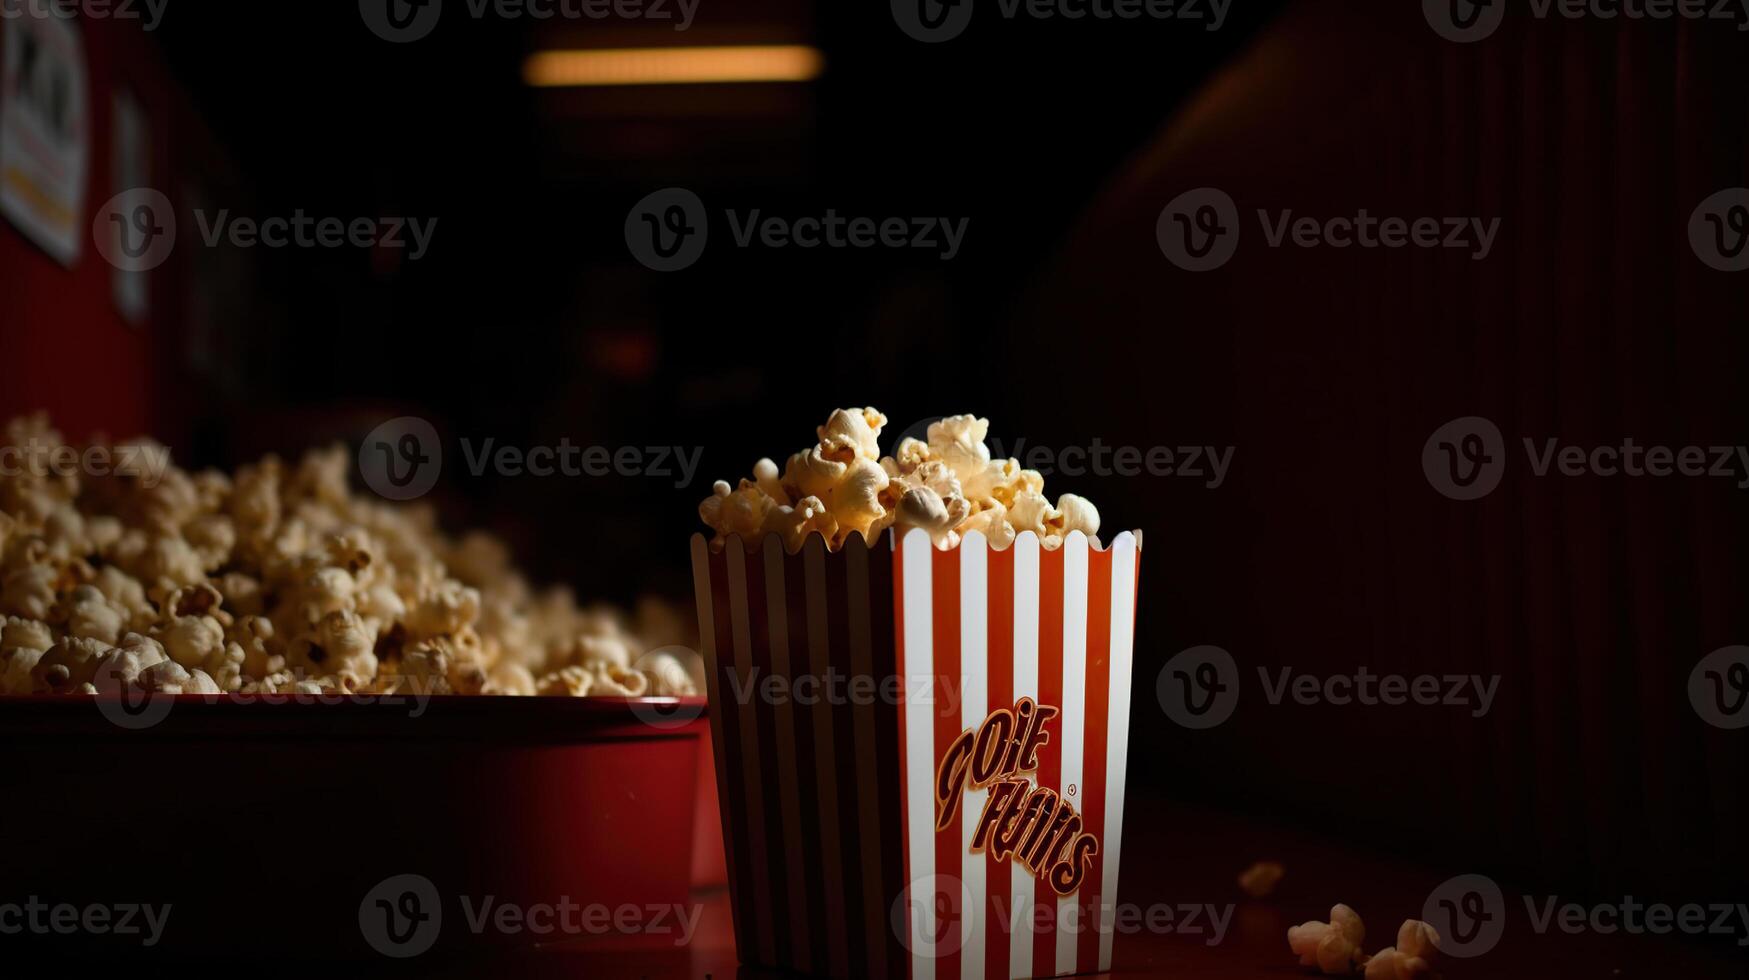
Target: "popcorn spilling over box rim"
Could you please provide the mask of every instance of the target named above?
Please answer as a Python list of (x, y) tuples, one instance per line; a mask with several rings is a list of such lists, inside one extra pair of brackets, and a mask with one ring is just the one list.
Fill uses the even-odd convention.
[(1074, 494), (1061, 494), (1054, 505), (1045, 495), (1042, 473), (1022, 468), (1018, 459), (994, 458), (985, 443), (990, 421), (969, 414), (946, 417), (927, 426), (927, 440), (903, 438), (890, 456), (879, 456), (878, 439), (888, 419), (875, 408), (837, 409), (817, 431), (818, 443), (789, 457), (782, 470), (768, 457), (755, 462), (752, 475), (734, 486), (719, 480), (699, 507), (700, 518), (716, 532), (711, 545), (718, 548), (731, 533), (752, 542), (768, 534), (780, 536), (793, 553), (809, 535), (821, 535), (834, 550), (855, 536), (871, 543), (888, 528), (925, 530), (937, 548), (951, 549), (966, 535), (977, 530), (996, 548), (1010, 547), (1019, 532), (1031, 530), (1047, 550), (1059, 548), (1073, 530), (1096, 536), (1101, 518), (1091, 502)]
[[(1106, 548), (1076, 527), (1056, 534), (994, 532), (1006, 547), (995, 547), (982, 530), (886, 519), (890, 532), (869, 538), (820, 526), (789, 534), (790, 514), (766, 525), (772, 507), (807, 508), (769, 480), (774, 468), (760, 467), (723, 507), (746, 506), (736, 529), (692, 538), (693, 565), (737, 936), (742, 962), (831, 977), (1046, 977), (1110, 968), (1123, 808), (1140, 535), (1125, 531)], [(824, 450), (843, 413), (820, 432)], [(823, 497), (817, 510), (831, 517), (835, 508)]]

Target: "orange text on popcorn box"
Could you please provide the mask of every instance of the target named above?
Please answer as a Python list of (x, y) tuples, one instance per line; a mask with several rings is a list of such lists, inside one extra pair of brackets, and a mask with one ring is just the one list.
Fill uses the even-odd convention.
[(1083, 822), (1073, 805), (1048, 788), (1038, 787), (1024, 774), (1038, 770), (1038, 750), (1050, 740), (1046, 726), (1061, 710), (1023, 697), (1012, 708), (993, 711), (976, 730), (968, 728), (954, 741), (942, 759), (936, 779), (937, 832), (950, 828), (966, 789), (990, 789), (973, 835), (971, 852), (989, 854), (999, 860), (1014, 859), (1037, 876), (1044, 875), (1058, 895), (1073, 894), (1100, 848), (1096, 836), (1082, 830)]

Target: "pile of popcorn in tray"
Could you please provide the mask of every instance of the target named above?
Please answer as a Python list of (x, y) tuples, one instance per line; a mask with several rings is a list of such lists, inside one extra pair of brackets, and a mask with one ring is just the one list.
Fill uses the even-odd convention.
[(1031, 530), (1046, 550), (1059, 549), (1070, 533), (1078, 529), (1092, 539), (1099, 530), (1099, 513), (1089, 501), (1073, 494), (1061, 494), (1054, 505), (1044, 494), (1044, 481), (1039, 471), (1022, 469), (1017, 459), (994, 458), (985, 443), (990, 420), (967, 415), (952, 416), (928, 425), (925, 439), (903, 438), (890, 456), (881, 457), (877, 440), (888, 419), (874, 408), (837, 409), (817, 431), (818, 443), (789, 457), (781, 472), (771, 459), (760, 459), (736, 488), (720, 480), (699, 508), (700, 518), (716, 532), (711, 543), (718, 548), (731, 534), (751, 543), (767, 534), (777, 534), (791, 553), (815, 532), (834, 550), (856, 533), (871, 543), (886, 528), (926, 530), (937, 549), (954, 549), (965, 535), (977, 530), (997, 549), (1008, 548), (1019, 534)]
[(692, 630), (681, 615), (657, 600), (642, 600), (634, 623), (612, 609), (580, 609), (563, 588), (536, 594), (512, 566), (503, 544), (478, 532), (453, 541), (440, 532), (430, 509), (352, 496), (348, 486), (349, 455), (340, 447), (308, 453), (295, 467), (271, 456), (230, 476), (213, 470), (190, 474), (169, 465), (167, 448), (143, 440), (110, 446), (116, 459), (158, 458), (163, 473), (139, 469), (96, 477), (49, 465), (52, 453), (73, 453), (43, 415), (10, 421), (0, 441), (14, 462), (0, 478), (0, 695), (114, 693), (130, 687), (164, 693), (334, 694), (369, 693), (630, 696), (692, 696), (699, 666), (689, 655), (651, 649), (686, 641)]

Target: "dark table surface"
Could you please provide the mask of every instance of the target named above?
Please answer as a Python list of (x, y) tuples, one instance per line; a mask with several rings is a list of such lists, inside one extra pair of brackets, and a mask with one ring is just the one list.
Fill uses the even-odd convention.
[[(1143, 931), (1116, 937), (1114, 975), (1201, 978), (1266, 978), (1316, 975), (1298, 967), (1285, 942), (1287, 928), (1311, 918), (1326, 919), (1330, 905), (1341, 901), (1357, 910), (1367, 925), (1366, 952), (1391, 944), (1403, 919), (1417, 917), (1430, 892), (1460, 869), (1441, 867), (1433, 854), (1424, 866), (1265, 821), (1179, 805), (1138, 801), (1129, 820), (1120, 901), (1142, 905), (1213, 905), (1229, 919), (1219, 941), (1206, 925), (1199, 934)], [(1536, 932), (1522, 896), (1506, 894), (1506, 928), (1498, 945), (1483, 956), (1460, 960), (1443, 956), (1437, 967), (1448, 979), (1517, 977), (1606, 978), (1749, 978), (1749, 948), (1735, 945), (1741, 934), (1703, 942), (1665, 935)], [(782, 975), (738, 967), (734, 950), (730, 904), (725, 890), (694, 895), (703, 910), (697, 933), (688, 945), (626, 950), (587, 937), (477, 963), (422, 964), (421, 974), (477, 975), (482, 968), (510, 975), (668, 979), (733, 977), (744, 980)], [(1281, 861), (1287, 873), (1272, 897), (1261, 900), (1245, 898), (1234, 883), (1237, 872), (1259, 858)]]

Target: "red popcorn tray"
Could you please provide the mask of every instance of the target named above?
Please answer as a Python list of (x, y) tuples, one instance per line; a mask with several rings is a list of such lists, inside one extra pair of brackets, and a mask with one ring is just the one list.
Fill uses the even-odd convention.
[[(87, 697), (0, 698), (0, 731), (11, 748), (11, 844), (0, 850), (0, 926), (21, 925), (2, 938), (9, 953), (138, 957), (145, 946), (177, 957), (243, 953), (284, 958), (439, 958), (446, 952), (555, 944), (612, 949), (678, 945), (691, 887), (721, 876), (710, 852), (694, 854), (699, 821), (715, 830), (715, 798), (699, 792), (710, 743), (703, 698), (614, 699), (438, 697), (259, 698), (182, 696), (133, 707)], [(100, 906), (99, 928), (62, 930), (54, 919), (57, 904), (84, 912)], [(143, 914), (127, 914), (134, 931), (120, 930), (124, 906), (169, 906), (154, 937)]]
[(949, 552), (934, 549), (925, 533), (915, 530), (867, 545), (856, 534), (835, 553), (816, 535), (791, 555), (773, 535), (752, 549), (733, 536), (717, 551), (695, 535), (692, 552), (738, 953), (742, 963), (837, 978), (1024, 978), (1102, 972), (1111, 967), (1125, 785), (1140, 538), (1125, 531), (1105, 549), (1074, 531), (1059, 550), (1044, 550), (1030, 531), (1001, 551), (974, 533)]

